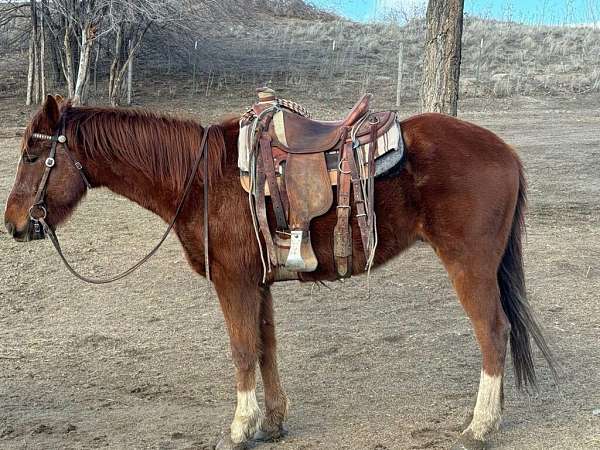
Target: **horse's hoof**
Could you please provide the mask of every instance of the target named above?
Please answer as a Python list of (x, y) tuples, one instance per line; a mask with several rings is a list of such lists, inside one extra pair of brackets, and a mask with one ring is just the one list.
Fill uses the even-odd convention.
[(485, 441), (481, 440), (475, 438), (469, 430), (461, 435), (457, 442), (456, 441), (450, 450), (486, 450), (487, 447)]
[(247, 450), (248, 446), (246, 442), (238, 443), (237, 444), (232, 441), (230, 435), (227, 433), (221, 437), (214, 450)]
[(288, 433), (288, 429), (283, 425), (278, 426), (271, 429), (265, 429), (267, 430), (260, 429), (254, 434), (253, 440), (260, 442), (275, 442), (285, 437)]

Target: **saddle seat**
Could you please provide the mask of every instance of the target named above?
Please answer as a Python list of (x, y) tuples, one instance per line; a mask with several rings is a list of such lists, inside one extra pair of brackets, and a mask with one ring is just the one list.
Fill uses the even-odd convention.
[(353, 107), (343, 120), (331, 121), (314, 120), (292, 112), (288, 110), (281, 110), (281, 117), (275, 117), (273, 122), (274, 132), (272, 136), (276, 140), (275, 144), (288, 153), (316, 153), (330, 150), (338, 143), (345, 129), (353, 126), (369, 111), (372, 94), (365, 94)]

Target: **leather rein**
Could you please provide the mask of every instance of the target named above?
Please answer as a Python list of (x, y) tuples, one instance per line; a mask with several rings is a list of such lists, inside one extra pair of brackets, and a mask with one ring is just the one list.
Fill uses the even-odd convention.
[(201, 142), (200, 149), (195, 159), (174, 215), (166, 230), (159, 241), (149, 253), (138, 262), (123, 272), (115, 276), (101, 279), (91, 278), (82, 275), (75, 270), (63, 254), (58, 238), (53, 230), (46, 222), (47, 212), (46, 196), (49, 177), (52, 170), (56, 164), (56, 155), (58, 144), (62, 144), (64, 151), (77, 170), (88, 189), (92, 187), (80, 162), (75, 159), (68, 147), (65, 132), (65, 121), (63, 116), (59, 132), (52, 136), (32, 132), (31, 138), (52, 141), (50, 152), (45, 162), (45, 168), (33, 204), (29, 210), (29, 216), (34, 228), (34, 232), (39, 235), (43, 232), (48, 236), (61, 259), (68, 270), (76, 277), (85, 282), (93, 284), (107, 284), (123, 279), (132, 273), (149, 260), (160, 248), (172, 230), (183, 208), (184, 203), (190, 191), (201, 161), (203, 158), (204, 181), (203, 190), (204, 212), (203, 216), (205, 265), (206, 278), (210, 281), (210, 273), (208, 247), (209, 240), (208, 227), (208, 161), (207, 138), (212, 126), (205, 128)]

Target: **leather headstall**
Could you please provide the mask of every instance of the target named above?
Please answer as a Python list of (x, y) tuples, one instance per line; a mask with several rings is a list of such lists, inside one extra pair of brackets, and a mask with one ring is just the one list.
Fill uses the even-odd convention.
[(60, 120), (61, 124), (58, 132), (52, 136), (39, 133), (32, 133), (31, 138), (34, 139), (47, 140), (52, 142), (50, 151), (45, 161), (45, 168), (32, 205), (29, 209), (29, 217), (33, 224), (35, 233), (40, 237), (44, 237), (44, 233), (47, 226), (42, 226), (45, 222), (47, 215), (46, 192), (47, 194), (48, 181), (53, 168), (56, 166), (56, 156), (58, 144), (62, 144), (64, 151), (80, 175), (87, 189), (91, 189), (91, 184), (86, 176), (81, 163), (74, 158), (69, 149), (67, 143), (67, 139), (65, 135), (65, 120), (63, 115)]

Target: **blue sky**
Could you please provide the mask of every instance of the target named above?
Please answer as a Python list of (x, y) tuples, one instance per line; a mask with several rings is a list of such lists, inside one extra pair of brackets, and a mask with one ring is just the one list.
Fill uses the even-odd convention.
[[(465, 0), (465, 13), (500, 20), (509, 20), (537, 24), (550, 24), (589, 23), (600, 20), (600, 0)], [(399, 7), (406, 11), (424, 10), (427, 0), (313, 0), (312, 4), (334, 10), (342, 15), (358, 21), (364, 21), (371, 20), (387, 8)]]

